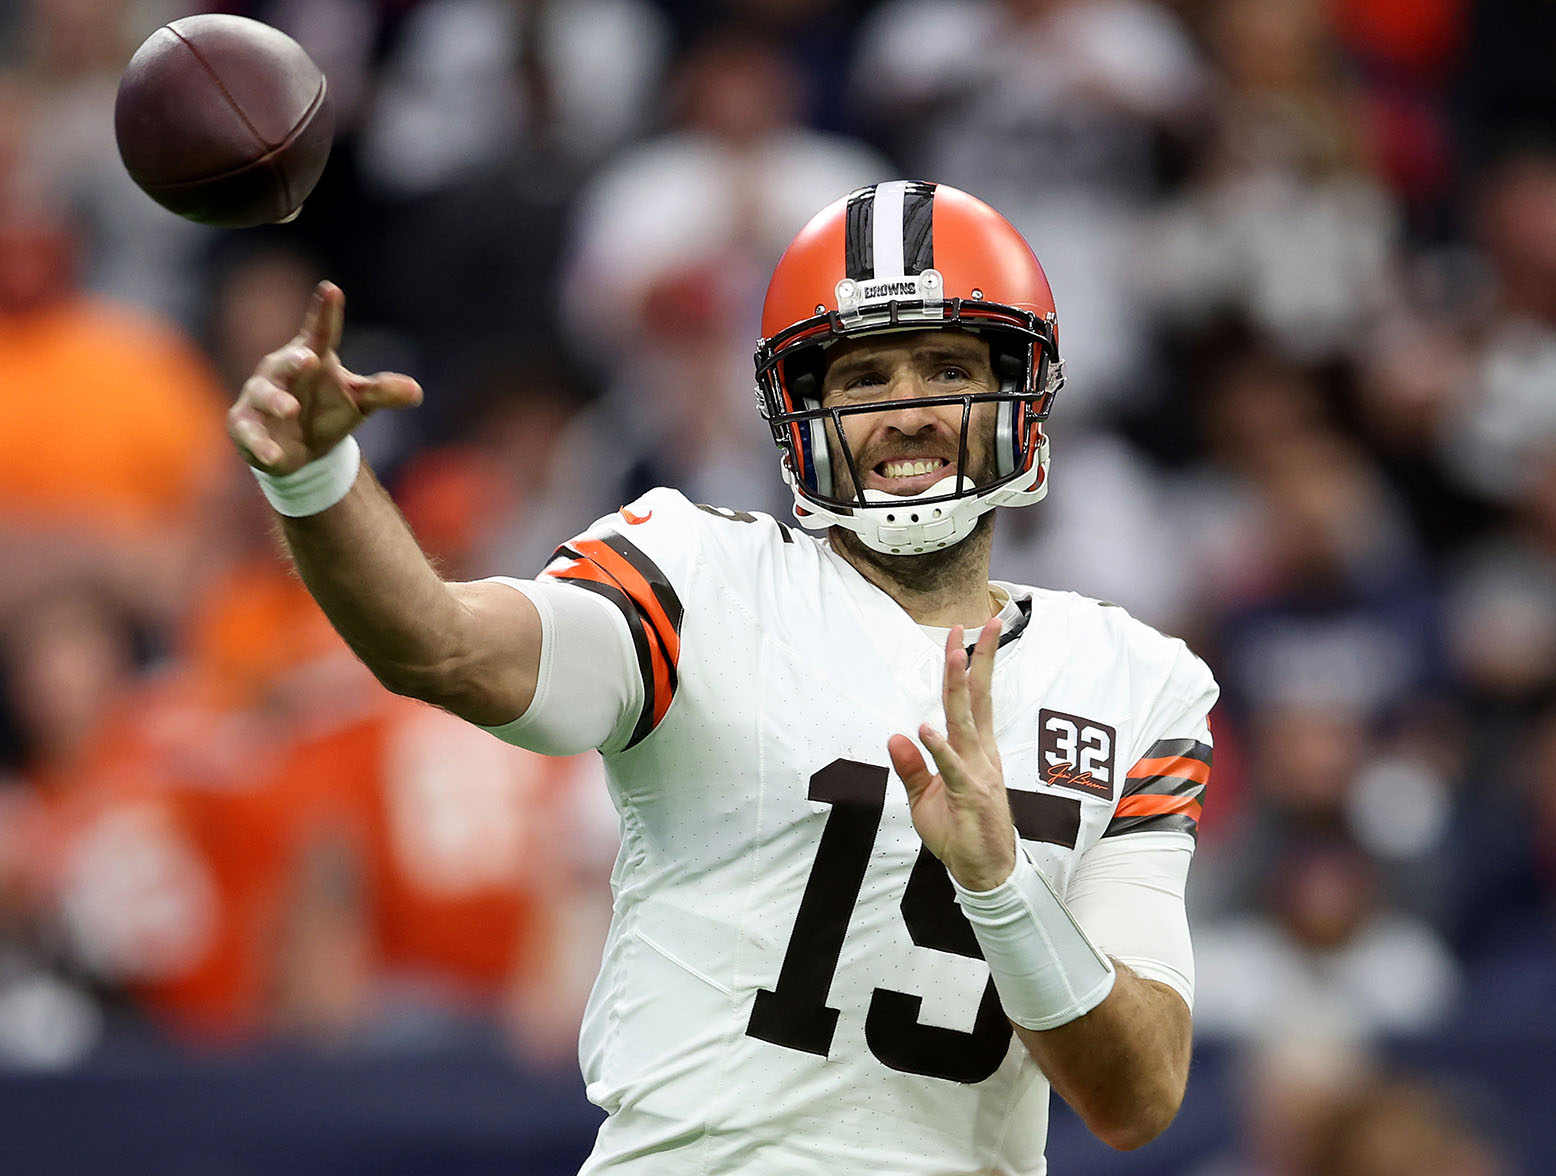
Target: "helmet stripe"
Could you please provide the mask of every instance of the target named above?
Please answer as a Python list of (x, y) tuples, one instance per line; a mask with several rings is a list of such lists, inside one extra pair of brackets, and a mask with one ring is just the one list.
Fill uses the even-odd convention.
[(903, 203), (906, 184), (900, 180), (876, 185), (873, 232), (874, 244), (874, 277), (879, 280), (904, 277), (903, 260)]
[(875, 275), (874, 246), (874, 212), (876, 185), (855, 190), (848, 198), (845, 220), (845, 261), (846, 277), (857, 281), (872, 279)]
[[(933, 267), (933, 218), (934, 184), (916, 181), (891, 181), (874, 186), (869, 223), (860, 226), (860, 236), (867, 230), (871, 239), (871, 258), (873, 265), (868, 272), (856, 273), (850, 267), (848, 276), (852, 278), (886, 280), (915, 275)], [(849, 233), (855, 232), (854, 205), (850, 201)]]
[(933, 238), (933, 209), (935, 184), (914, 181), (906, 186), (903, 201), (903, 248), (905, 272), (911, 275), (921, 273), (934, 267)]

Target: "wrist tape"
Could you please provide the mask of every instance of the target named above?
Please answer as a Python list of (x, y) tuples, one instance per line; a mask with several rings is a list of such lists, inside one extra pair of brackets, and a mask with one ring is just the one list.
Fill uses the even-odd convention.
[(1116, 974), (1113, 962), (1094, 947), (1050, 884), (1021, 849), (1018, 840), (1016, 867), (1009, 878), (991, 891), (968, 891), (952, 878), (957, 901), (971, 925), (990, 969), (1005, 1013), (1014, 1023), (1033, 1030), (1051, 1029), (1075, 1019), (1095, 1008), (1111, 991)]
[(355, 438), (349, 435), (327, 453), (289, 474), (273, 475), (257, 469), (253, 471), (263, 493), (273, 508), (286, 517), (303, 517), (319, 513), (343, 499), (354, 484), (361, 464), (361, 450)]

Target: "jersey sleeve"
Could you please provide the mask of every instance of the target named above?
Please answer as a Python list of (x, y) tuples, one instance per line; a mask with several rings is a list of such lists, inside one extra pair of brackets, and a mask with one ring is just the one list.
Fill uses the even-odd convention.
[(542, 616), (542, 654), (536, 697), (522, 717), (500, 728), (487, 728), (502, 739), (553, 754), (568, 754), (593, 747), (610, 753), (633, 747), (652, 732), (668, 712), (678, 688), (683, 608), (677, 588), (697, 560), (697, 510), (674, 491), (656, 490), (594, 523), (588, 530), (560, 545), (535, 581), (503, 581), (528, 594)]
[(1174, 642), (1177, 649), (1166, 680), (1149, 704), (1132, 766), (1128, 769), (1115, 810), (1103, 834), (1104, 839), (1149, 832), (1177, 832), (1195, 840), (1212, 764), (1212, 738), (1207, 717), (1220, 692), (1207, 666), (1180, 642)]

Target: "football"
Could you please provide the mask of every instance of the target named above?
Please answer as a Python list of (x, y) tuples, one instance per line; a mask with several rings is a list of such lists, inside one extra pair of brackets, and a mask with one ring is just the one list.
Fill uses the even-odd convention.
[(210, 225), (244, 228), (293, 218), (323, 173), (332, 142), (333, 118), (324, 74), (296, 41), (273, 27), (244, 17), (203, 13), (176, 20), (154, 31), (135, 52), (120, 79), (115, 106), (115, 132), (120, 156), (130, 176), (153, 200), (179, 215)]

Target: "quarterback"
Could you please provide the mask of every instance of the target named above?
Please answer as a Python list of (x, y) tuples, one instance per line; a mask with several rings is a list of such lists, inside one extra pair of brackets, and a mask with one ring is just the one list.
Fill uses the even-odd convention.
[(989, 579), (993, 507), (1032, 505), (1048, 491), (1050, 443), (1043, 426), (1063, 381), (1052, 293), (1031, 248), (993, 208), (947, 185), (896, 181), (860, 189), (821, 211), (795, 238), (771, 278), (756, 358), (757, 397), (795, 499), (795, 525), (654, 490), (567, 540), (535, 579), (442, 581), (364, 463), (350, 433), (370, 411), (418, 403), (421, 389), (401, 374), (353, 375), (338, 362), (342, 292), (323, 283), (296, 339), (262, 361), (229, 414), (229, 430), (277, 511), (299, 572), (332, 622), (388, 689), (439, 705), (515, 744), (555, 755), (599, 748), (622, 825), (611, 926), (579, 1051), (590, 1098), (609, 1112), (584, 1172), (651, 1174), (1043, 1174), (1050, 1087), (1109, 1145), (1138, 1148), (1166, 1128), (1183, 1098), (1190, 1052), (1193, 964), (1182, 898), (1212, 756), (1207, 716), (1218, 690), (1200, 659), (1111, 603)]

